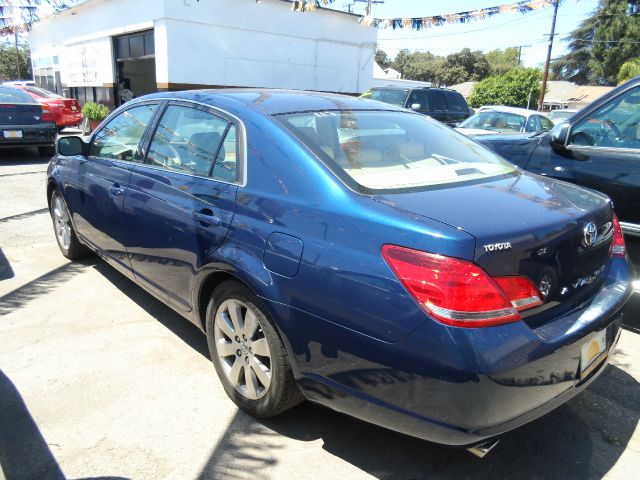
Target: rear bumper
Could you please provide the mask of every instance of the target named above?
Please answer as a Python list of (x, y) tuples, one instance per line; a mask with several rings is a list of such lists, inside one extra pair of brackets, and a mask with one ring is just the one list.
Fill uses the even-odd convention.
[[(274, 305), (285, 317), (284, 327), (302, 322), (306, 333), (285, 331), (295, 355), (300, 386), (308, 399), (345, 413), (390, 429), (438, 443), (462, 446), (472, 445), (515, 428), (543, 415), (564, 403), (582, 391), (604, 370), (619, 335), (623, 306), (631, 294), (630, 269), (625, 259), (613, 259), (603, 292), (562, 317), (533, 330), (522, 322), (496, 327), (469, 329), (446, 327), (429, 322), (401, 342), (390, 344), (372, 339), (298, 311), (285, 311), (282, 306)], [(580, 378), (580, 349), (602, 330), (606, 331), (606, 356), (604, 361), (587, 376)]]
[[(42, 125), (0, 125), (0, 148), (6, 148), (32, 146), (54, 146), (57, 133), (57, 130), (54, 123)], [(5, 138), (4, 133), (7, 129), (13, 131), (17, 130), (22, 132), (22, 138)]]

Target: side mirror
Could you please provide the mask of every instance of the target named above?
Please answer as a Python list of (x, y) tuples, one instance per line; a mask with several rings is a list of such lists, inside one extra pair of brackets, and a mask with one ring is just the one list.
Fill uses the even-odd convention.
[(63, 136), (65, 137), (60, 137), (57, 143), (57, 151), (59, 155), (65, 156), (69, 156), (86, 155), (87, 148), (87, 144), (83, 141), (81, 137), (75, 136)]
[(570, 127), (572, 126), (566, 121), (554, 126), (550, 131), (550, 140), (551, 144), (554, 148), (561, 149), (565, 149), (567, 141), (569, 137)]
[(412, 105), (411, 103), (410, 109), (414, 111), (418, 111), (422, 109), (422, 105), (418, 103), (413, 103)]

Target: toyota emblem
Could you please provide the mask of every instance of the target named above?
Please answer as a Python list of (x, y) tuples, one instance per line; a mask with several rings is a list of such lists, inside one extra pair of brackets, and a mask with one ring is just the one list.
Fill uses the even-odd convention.
[(596, 241), (597, 235), (597, 228), (595, 224), (590, 222), (583, 228), (583, 244), (585, 247), (589, 247)]

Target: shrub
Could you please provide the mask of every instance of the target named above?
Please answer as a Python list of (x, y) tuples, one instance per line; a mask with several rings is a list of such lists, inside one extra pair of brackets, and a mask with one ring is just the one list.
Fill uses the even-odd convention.
[(104, 119), (110, 112), (107, 106), (100, 104), (92, 102), (86, 102), (82, 108), (82, 112), (84, 116), (90, 120), (94, 120), (98, 121)]

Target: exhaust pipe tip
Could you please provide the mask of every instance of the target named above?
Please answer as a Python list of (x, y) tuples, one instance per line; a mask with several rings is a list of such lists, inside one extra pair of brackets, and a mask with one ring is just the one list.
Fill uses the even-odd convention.
[(467, 449), (472, 454), (479, 458), (484, 458), (499, 442), (499, 440), (495, 440), (486, 442)]

